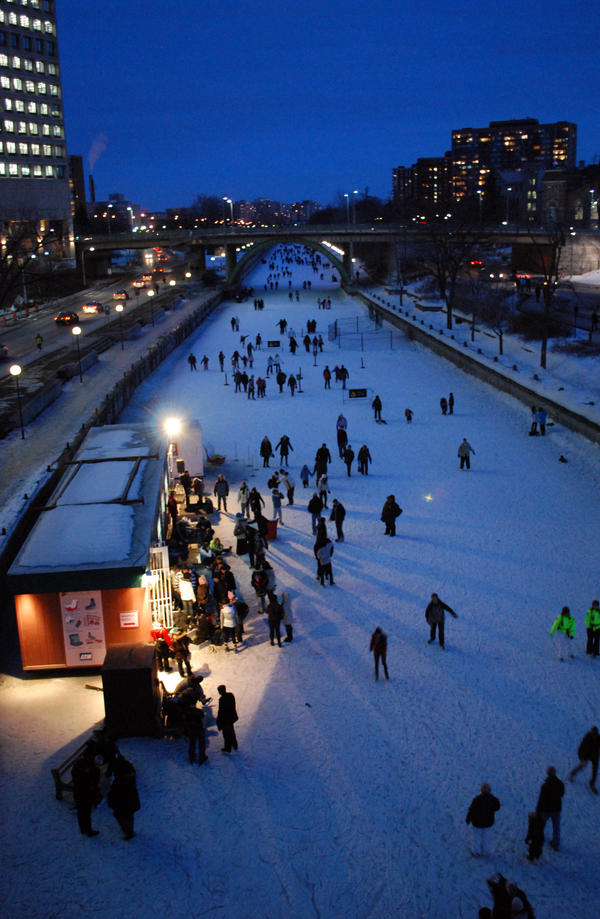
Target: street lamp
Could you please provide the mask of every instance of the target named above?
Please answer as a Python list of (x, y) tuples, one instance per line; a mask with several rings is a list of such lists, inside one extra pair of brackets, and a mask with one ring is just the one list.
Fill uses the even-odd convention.
[(150, 289), (147, 291), (147, 295), (150, 299), (151, 317), (152, 326), (154, 327), (155, 323), (154, 320), (153, 299), (152, 299), (155, 295), (155, 293), (154, 289)]
[(192, 275), (191, 272), (192, 271), (187, 270), (189, 271), (185, 272), (185, 277), (188, 279), (190, 279)]
[(234, 220), (233, 203), (232, 199), (228, 197), (224, 196), (223, 197), (223, 201), (229, 204), (230, 205), (231, 217), (231, 225), (233, 225)]
[(111, 235), (111, 225), (110, 221), (112, 216), (114, 216), (110, 213), (110, 209), (114, 208), (113, 207), (113, 204), (108, 204), (107, 209), (107, 215), (108, 230), (108, 234)]
[(352, 201), (353, 205), (353, 225), (356, 225), (356, 202), (357, 198), (355, 197), (359, 194), (358, 190), (354, 190), (353, 193)]
[(22, 371), (21, 365), (13, 364), (9, 369), (10, 374), (14, 377), (16, 385), (18, 407), (21, 433), (21, 439), (25, 438), (23, 418), (22, 410), (21, 397), (19, 382), (19, 377)]
[(506, 225), (508, 225), (509, 219), (509, 200), (510, 202), (509, 196), (512, 191), (512, 187), (511, 186), (507, 186), (506, 191), (507, 192), (506, 197)]
[(346, 208), (347, 226), (349, 226), (350, 222), (350, 198), (349, 194), (345, 193), (344, 192), (344, 197), (346, 200)]
[(81, 327), (77, 325), (72, 328), (72, 334), (76, 337), (79, 372), (80, 382), (83, 383), (82, 370), (80, 351), (79, 338), (81, 334)]
[(119, 315), (120, 336), (121, 342), (121, 350), (124, 350), (123, 330), (122, 323), (122, 317), (121, 315), (123, 311), (123, 304), (117, 304), (115, 308)]
[(95, 251), (93, 246), (88, 249), (82, 249), (82, 275), (83, 287), (85, 288), (87, 285), (85, 266), (85, 257), (87, 252), (91, 252)]
[(176, 286), (176, 281), (175, 279), (171, 279), (169, 282), (169, 286), (173, 287)]

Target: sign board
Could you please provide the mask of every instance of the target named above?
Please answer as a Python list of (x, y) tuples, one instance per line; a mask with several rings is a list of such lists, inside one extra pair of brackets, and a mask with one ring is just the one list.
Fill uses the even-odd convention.
[(362, 398), (367, 398), (367, 388), (359, 388), (361, 389), (355, 388), (357, 389), (349, 389), (348, 395), (350, 399)]
[(120, 620), (120, 626), (122, 629), (133, 628), (139, 628), (139, 615), (137, 610), (133, 610), (135, 611), (120, 612), (119, 616)]
[(269, 340), (267, 343), (267, 347), (272, 348), (277, 348), (281, 347), (281, 345), (280, 340)]
[(100, 666), (104, 661), (106, 650), (101, 591), (60, 592), (60, 603), (66, 662), (67, 667), (90, 666)]

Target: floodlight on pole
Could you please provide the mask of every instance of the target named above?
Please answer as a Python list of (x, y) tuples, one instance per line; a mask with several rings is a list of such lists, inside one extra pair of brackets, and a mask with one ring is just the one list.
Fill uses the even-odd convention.
[(14, 377), (16, 385), (18, 408), (21, 433), (21, 439), (25, 438), (23, 418), (22, 410), (21, 397), (19, 382), (19, 377), (22, 371), (21, 365), (13, 364), (9, 369), (10, 374)]
[(117, 304), (115, 308), (119, 315), (120, 338), (121, 340), (121, 350), (124, 350), (123, 330), (122, 323), (122, 317), (121, 315), (123, 311), (123, 304)]
[(76, 337), (77, 349), (78, 360), (80, 383), (83, 382), (80, 349), (79, 340), (82, 330), (77, 324), (72, 329), (72, 334)]

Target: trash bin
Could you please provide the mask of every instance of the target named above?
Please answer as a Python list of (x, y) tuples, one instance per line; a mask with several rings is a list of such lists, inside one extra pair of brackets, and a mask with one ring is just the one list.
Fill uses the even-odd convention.
[(160, 698), (155, 650), (154, 644), (139, 642), (127, 644), (116, 644), (108, 648), (102, 668), (102, 678), (105, 708), (106, 728), (114, 738), (155, 735), (160, 728)]
[(267, 520), (267, 540), (270, 542), (277, 538), (277, 530), (278, 518), (271, 520)]

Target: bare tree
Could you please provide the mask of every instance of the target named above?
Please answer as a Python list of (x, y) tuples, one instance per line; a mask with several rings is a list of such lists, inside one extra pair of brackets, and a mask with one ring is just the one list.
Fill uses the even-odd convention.
[(12, 305), (19, 296), (27, 300), (26, 284), (32, 277), (38, 279), (40, 274), (38, 270), (34, 271), (36, 260), (40, 255), (53, 250), (60, 241), (54, 232), (39, 236), (35, 221), (19, 221), (9, 225), (0, 243), (0, 309), (4, 309)]
[(425, 264), (428, 272), (434, 279), (441, 299), (445, 302), (447, 314), (447, 329), (453, 329), (453, 313), (457, 290), (457, 283), (466, 270), (475, 248), (483, 242), (484, 236), (476, 213), (470, 208), (464, 207), (452, 215), (448, 214), (443, 215), (435, 214), (428, 215), (422, 230), (427, 241), (425, 248)]
[(555, 293), (559, 277), (561, 253), (565, 245), (564, 233), (559, 223), (555, 223), (543, 232), (544, 242), (531, 231), (529, 235), (536, 251), (538, 266), (544, 278), (542, 294), (544, 303), (540, 360), (540, 366), (545, 369), (547, 365), (547, 345), (549, 334), (550, 317)]

